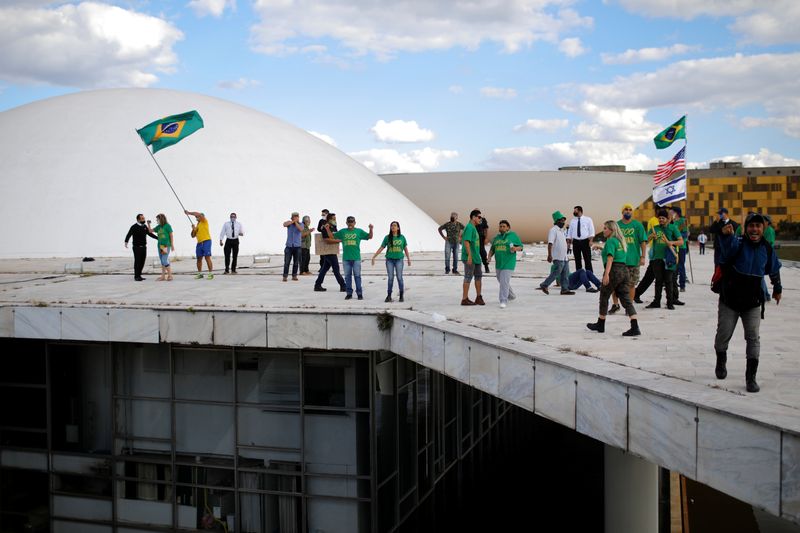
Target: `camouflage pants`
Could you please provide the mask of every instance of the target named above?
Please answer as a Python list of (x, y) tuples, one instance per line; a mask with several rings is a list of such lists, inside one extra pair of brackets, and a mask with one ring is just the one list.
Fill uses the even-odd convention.
[(624, 308), (628, 316), (633, 316), (637, 314), (630, 298), (629, 289), (629, 277), (627, 267), (621, 263), (613, 263), (609, 276), (609, 284), (600, 286), (599, 315), (602, 317), (606, 316), (608, 311), (608, 304), (611, 294), (615, 293), (620, 301), (620, 305)]

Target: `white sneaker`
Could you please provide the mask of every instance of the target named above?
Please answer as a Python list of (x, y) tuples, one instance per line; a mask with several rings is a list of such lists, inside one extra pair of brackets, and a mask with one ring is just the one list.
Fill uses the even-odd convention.
[(502, 309), (505, 309), (507, 305), (506, 303), (500, 303), (500, 306), (498, 306)]

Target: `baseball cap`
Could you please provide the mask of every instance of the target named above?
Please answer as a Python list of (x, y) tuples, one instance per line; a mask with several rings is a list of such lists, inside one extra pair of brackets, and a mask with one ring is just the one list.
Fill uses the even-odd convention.
[(724, 214), (722, 213), (728, 214), (728, 210), (726, 208), (722, 207), (717, 213), (719, 215)]
[(745, 225), (746, 225), (752, 222), (765, 224), (765, 220), (763, 216), (759, 213), (752, 213), (748, 214), (745, 220)]

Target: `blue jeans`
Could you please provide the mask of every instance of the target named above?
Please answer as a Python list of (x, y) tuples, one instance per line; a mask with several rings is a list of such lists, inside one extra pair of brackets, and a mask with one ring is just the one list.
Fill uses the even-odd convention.
[(338, 256), (334, 254), (330, 255), (323, 255), (319, 257), (322, 264), (318, 277), (315, 283), (315, 288), (322, 288), (322, 284), (326, 275), (329, 270), (332, 270), (334, 276), (341, 288), (345, 288), (345, 283), (340, 273), (338, 260)]
[(452, 271), (457, 272), (457, 266), (459, 259), (459, 242), (452, 243), (449, 241), (445, 241), (444, 256), (445, 267), (446, 273), (450, 273), (451, 270), (449, 260), (451, 252), (452, 254)]
[(556, 278), (560, 278), (561, 291), (564, 292), (569, 290), (569, 260), (557, 260), (553, 259), (553, 267), (549, 275), (540, 285), (540, 287), (547, 288)]
[(290, 261), (293, 261), (292, 266), (292, 276), (296, 277), (298, 272), (299, 264), (301, 253), (301, 247), (292, 247), (286, 246), (284, 253), (284, 259), (283, 276), (285, 279), (288, 275)]
[(352, 295), (353, 290), (352, 287), (352, 278), (355, 278), (356, 291), (357, 295), (362, 296), (361, 273), (361, 260), (343, 260), (344, 270), (345, 286), (347, 295)]
[(166, 253), (162, 253), (161, 247), (163, 246), (159, 245), (158, 248), (158, 253), (161, 265), (164, 267), (169, 267), (170, 265), (169, 258), (170, 248), (168, 245), (166, 248)]
[(394, 279), (396, 273), (399, 291), (401, 295), (404, 291), (403, 272), (403, 259), (392, 259), (386, 258), (386, 267), (388, 278), (388, 295), (392, 293)]
[(678, 284), (681, 289), (685, 289), (686, 283), (686, 260), (687, 248), (679, 248), (679, 258), (677, 270), (678, 278)]

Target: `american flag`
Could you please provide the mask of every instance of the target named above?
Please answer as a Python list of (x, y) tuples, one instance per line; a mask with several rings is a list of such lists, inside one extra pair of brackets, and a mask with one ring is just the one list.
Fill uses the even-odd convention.
[(682, 147), (671, 160), (658, 166), (654, 178), (654, 186), (659, 184), (668, 179), (676, 172), (685, 170), (685, 147)]

